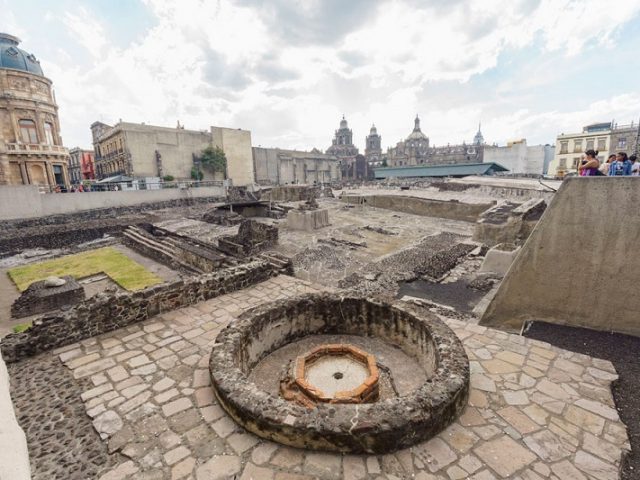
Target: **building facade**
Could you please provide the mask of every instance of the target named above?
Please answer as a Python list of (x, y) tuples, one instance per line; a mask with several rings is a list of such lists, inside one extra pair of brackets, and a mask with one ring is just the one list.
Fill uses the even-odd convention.
[(78, 184), (85, 180), (96, 180), (95, 172), (94, 153), (92, 150), (85, 150), (77, 147), (69, 150), (68, 169), (70, 182), (73, 184)]
[(209, 146), (218, 146), (224, 151), (227, 159), (227, 168), (226, 177), (232, 180), (234, 185), (245, 185), (253, 183), (254, 176), (250, 132), (246, 130), (212, 127), (207, 131), (186, 130), (179, 123), (176, 128), (121, 122), (113, 126), (95, 121), (91, 126), (95, 156), (96, 176), (101, 179), (121, 175), (134, 178), (163, 178), (169, 176), (177, 180), (190, 179), (195, 168), (204, 175), (202, 180), (222, 180), (226, 174), (210, 172), (205, 168), (199, 168), (199, 158), (203, 150)]
[(383, 161), (382, 154), (382, 137), (378, 133), (374, 123), (371, 128), (369, 135), (365, 139), (365, 158), (370, 167), (377, 167), (382, 166)]
[(397, 167), (423, 165), (440, 165), (482, 163), (485, 144), (480, 128), (476, 134), (472, 143), (468, 144), (450, 145), (439, 147), (431, 146), (429, 137), (421, 131), (419, 115), (415, 117), (413, 130), (407, 138), (397, 143), (395, 147), (389, 148), (383, 157), (383, 161), (390, 167)]
[(611, 153), (624, 152), (630, 155), (638, 151), (638, 142), (639, 126), (633, 123), (626, 125), (618, 125), (613, 122), (604, 122), (584, 126), (581, 133), (560, 134), (557, 138), (554, 158), (549, 167), (549, 174), (560, 177), (576, 171), (583, 154), (586, 150), (593, 149), (598, 151), (598, 157), (601, 162), (606, 160)]
[(19, 39), (7, 34), (0, 33), (0, 185), (41, 185), (48, 189), (61, 185), (68, 185), (70, 180), (67, 167), (68, 151), (62, 144), (58, 115), (58, 109), (52, 89), (52, 82), (44, 76), (40, 64), (36, 58), (18, 47)]
[(354, 160), (356, 155), (359, 153), (358, 149), (353, 143), (353, 134), (352, 130), (348, 128), (348, 123), (343, 114), (339, 129), (334, 132), (334, 137), (332, 141), (332, 145), (326, 150), (327, 154), (335, 156), (340, 159), (349, 160)]
[(508, 169), (510, 174), (537, 175), (542, 175), (547, 173), (548, 166), (553, 158), (555, 148), (550, 145), (544, 145), (528, 146), (525, 139), (521, 139), (516, 141), (508, 142), (506, 146), (501, 147), (495, 146), (485, 146), (483, 158), (484, 163), (496, 163)]
[(286, 150), (274, 148), (253, 147), (253, 156), (256, 183), (260, 185), (314, 184), (330, 183), (341, 179), (340, 161), (336, 156), (323, 153), (315, 149), (309, 152), (293, 150)]

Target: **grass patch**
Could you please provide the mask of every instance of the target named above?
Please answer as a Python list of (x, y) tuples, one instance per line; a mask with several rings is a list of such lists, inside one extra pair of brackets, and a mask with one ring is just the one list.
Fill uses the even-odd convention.
[(24, 323), (16, 325), (12, 329), (14, 333), (21, 333), (29, 329), (32, 325), (30, 322), (26, 322), (28, 323)]
[(24, 291), (31, 283), (52, 276), (70, 275), (77, 279), (88, 277), (103, 272), (124, 289), (131, 291), (140, 290), (150, 286), (162, 283), (162, 280), (142, 266), (111, 246), (28, 265), (17, 267), (9, 270), (8, 274), (20, 291)]

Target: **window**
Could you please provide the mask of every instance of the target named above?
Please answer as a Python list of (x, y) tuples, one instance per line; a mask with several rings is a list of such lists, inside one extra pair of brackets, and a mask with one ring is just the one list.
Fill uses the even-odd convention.
[(598, 138), (597, 143), (597, 149), (600, 151), (605, 151), (606, 149), (606, 138)]
[(559, 168), (562, 169), (566, 169), (566, 158), (561, 158), (559, 162)]
[(572, 163), (572, 167), (573, 169), (577, 169), (580, 164), (581, 157), (574, 157)]
[(574, 140), (574, 153), (577, 153), (582, 152), (582, 140)]
[(45, 122), (44, 126), (44, 130), (46, 139), (46, 143), (49, 145), (53, 145), (55, 144), (54, 140), (53, 131), (53, 127), (51, 123), (47, 122)]
[(586, 144), (586, 150), (594, 149), (594, 145), (595, 141), (594, 139), (587, 139)]
[(560, 153), (568, 153), (568, 141), (562, 141), (560, 147)]
[(627, 144), (627, 140), (626, 137), (619, 137), (618, 139), (617, 148), (620, 149), (625, 149)]
[(31, 144), (38, 144), (38, 139), (36, 125), (33, 120), (26, 120), (22, 119), (24, 120), (19, 120), (20, 136), (22, 143)]

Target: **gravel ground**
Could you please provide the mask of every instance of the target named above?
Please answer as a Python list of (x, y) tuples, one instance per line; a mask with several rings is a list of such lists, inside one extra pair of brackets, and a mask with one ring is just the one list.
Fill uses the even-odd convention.
[(12, 399), (19, 423), (26, 435), (30, 459), (33, 480), (82, 480), (98, 478), (101, 472), (117, 464), (117, 455), (108, 455), (106, 443), (101, 441), (85, 411), (85, 407), (80, 397), (82, 392), (93, 386), (88, 380), (75, 380), (69, 370), (50, 352), (7, 366), (10, 374)]
[(555, 325), (542, 322), (535, 322), (523, 333), (526, 337), (538, 339), (568, 350), (611, 361), (619, 374), (619, 379), (612, 384), (612, 391), (616, 406), (621, 419), (627, 427), (632, 451), (623, 461), (621, 476), (621, 480), (638, 480), (640, 476), (640, 395), (638, 395), (638, 382), (640, 378), (640, 338), (621, 334), (604, 332), (580, 328)]

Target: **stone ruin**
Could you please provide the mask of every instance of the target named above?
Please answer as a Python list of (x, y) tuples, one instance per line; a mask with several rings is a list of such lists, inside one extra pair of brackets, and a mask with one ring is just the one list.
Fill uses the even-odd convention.
[(27, 288), (13, 303), (11, 307), (11, 315), (15, 318), (21, 318), (36, 314), (43, 313), (69, 306), (82, 302), (85, 298), (85, 294), (83, 286), (70, 276), (65, 276), (61, 277), (50, 277), (44, 280), (33, 282)]
[(470, 372), (468, 359), (461, 342), (452, 330), (431, 313), (419, 312), (407, 304), (390, 304), (360, 297), (324, 293), (311, 294), (261, 305), (243, 315), (224, 329), (217, 337), (211, 353), (209, 367), (214, 392), (224, 410), (243, 427), (261, 437), (295, 447), (326, 451), (381, 454), (408, 447), (432, 437), (444, 429), (462, 413), (468, 401)]
[(257, 253), (262, 250), (268, 249), (277, 244), (278, 240), (278, 227), (265, 224), (251, 219), (246, 219), (240, 225), (237, 235), (220, 237), (218, 241), (218, 248), (225, 253), (237, 257), (243, 257)]
[(305, 202), (300, 204), (297, 209), (291, 210), (287, 213), (287, 223), (288, 227), (294, 230), (299, 230), (312, 231), (329, 225), (329, 220), (328, 209), (320, 209), (316, 199), (316, 192), (313, 190), (308, 190)]
[(492, 246), (503, 243), (509, 243), (521, 245), (526, 241), (546, 209), (547, 205), (543, 199), (532, 199), (521, 204), (506, 202), (495, 206), (482, 213), (476, 224), (473, 240)]

